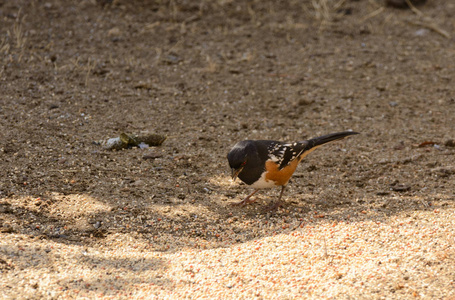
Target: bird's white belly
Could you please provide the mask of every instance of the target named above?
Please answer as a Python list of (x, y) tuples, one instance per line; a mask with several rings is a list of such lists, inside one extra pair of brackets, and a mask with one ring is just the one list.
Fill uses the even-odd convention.
[(265, 172), (256, 182), (250, 186), (256, 189), (271, 188), (276, 186), (275, 182), (272, 180), (266, 180), (265, 176)]

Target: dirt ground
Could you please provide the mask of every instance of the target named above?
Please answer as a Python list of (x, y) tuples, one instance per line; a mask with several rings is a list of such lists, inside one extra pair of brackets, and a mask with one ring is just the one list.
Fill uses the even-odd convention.
[[(455, 2), (432, 0), (415, 10), (386, 7), (382, 1), (351, 0), (257, 1), (126, 1), (0, 0), (0, 275), (0, 293), (4, 298), (115, 297), (123, 298), (156, 297), (180, 298), (173, 290), (195, 292), (198, 282), (174, 283), (169, 276), (171, 260), (186, 251), (197, 253), (238, 249), (279, 235), (302, 234), (304, 228), (349, 223), (399, 224), (403, 218), (413, 218), (417, 233), (434, 224), (454, 224), (455, 202)], [(284, 194), (285, 206), (272, 215), (261, 208), (277, 198), (280, 189), (260, 191), (258, 203), (241, 208), (229, 205), (252, 191), (250, 187), (230, 180), (226, 154), (236, 142), (246, 139), (274, 139), (292, 142), (342, 130), (355, 130), (362, 134), (318, 149), (302, 162)], [(406, 280), (415, 286), (396, 286), (395, 276), (385, 277), (384, 282), (370, 281), (369, 288), (347, 290), (348, 284), (339, 284), (339, 294), (324, 294), (324, 281), (318, 293), (286, 292), (288, 297), (367, 298), (455, 297), (454, 233), (448, 227), (449, 233), (435, 236), (425, 251), (443, 253), (432, 262), (412, 259), (407, 252), (402, 256), (423, 269), (421, 275)], [(167, 138), (162, 146), (108, 151), (97, 142), (120, 134), (145, 132), (164, 134)], [(85, 265), (84, 255), (71, 257), (58, 251), (65, 249), (82, 253), (119, 251), (137, 247), (137, 259), (111, 258)], [(164, 255), (153, 275), (155, 288), (142, 295), (134, 292), (142, 271), (133, 268)], [(108, 261), (115, 266), (105, 275), (104, 289), (83, 272)], [(264, 295), (246, 294), (229, 285), (225, 292), (233, 298), (274, 298), (281, 288)], [(67, 259), (82, 267), (81, 273), (61, 279), (71, 268), (63, 263)], [(118, 283), (114, 277), (119, 269), (128, 269), (132, 279)], [(420, 284), (427, 268), (434, 267), (430, 285)], [(325, 254), (341, 250), (331, 242)]]

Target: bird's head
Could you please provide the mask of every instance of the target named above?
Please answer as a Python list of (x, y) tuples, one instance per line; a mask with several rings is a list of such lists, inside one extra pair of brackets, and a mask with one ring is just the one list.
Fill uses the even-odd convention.
[(242, 171), (246, 164), (247, 164), (250, 153), (254, 150), (254, 145), (248, 141), (243, 141), (236, 144), (231, 150), (228, 154), (227, 157), (232, 173), (232, 179), (235, 180)]

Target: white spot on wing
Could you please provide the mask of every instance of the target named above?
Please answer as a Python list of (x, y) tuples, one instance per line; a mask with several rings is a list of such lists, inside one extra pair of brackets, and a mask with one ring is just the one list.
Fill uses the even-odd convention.
[(274, 162), (278, 162), (280, 160), (277, 156), (273, 155), (270, 155), (270, 160), (272, 160)]

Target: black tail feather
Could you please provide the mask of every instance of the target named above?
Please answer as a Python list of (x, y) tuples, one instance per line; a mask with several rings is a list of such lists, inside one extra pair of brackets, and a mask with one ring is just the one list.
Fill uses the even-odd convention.
[(308, 140), (308, 145), (307, 149), (310, 149), (321, 145), (326, 143), (345, 138), (351, 135), (355, 135), (360, 133), (352, 131), (351, 131), (346, 131), (342, 132), (334, 133), (326, 135), (325, 135)]

